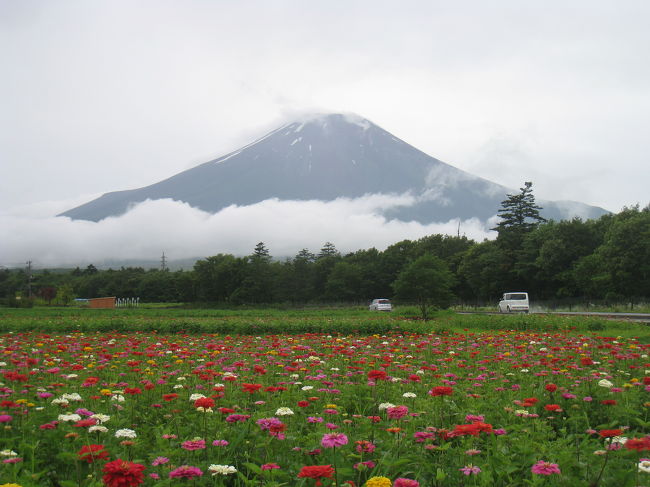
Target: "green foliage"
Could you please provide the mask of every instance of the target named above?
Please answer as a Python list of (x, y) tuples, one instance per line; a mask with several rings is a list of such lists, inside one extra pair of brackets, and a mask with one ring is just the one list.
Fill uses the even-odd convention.
[(423, 320), (428, 320), (428, 312), (431, 307), (444, 308), (449, 306), (453, 298), (452, 288), (455, 283), (455, 278), (446, 265), (440, 258), (432, 255), (423, 255), (408, 265), (399, 275), (393, 286), (398, 299), (417, 303), (421, 311)]
[[(452, 290), (461, 304), (494, 307), (500, 295), (509, 290), (527, 291), (535, 305), (545, 301), (552, 310), (559, 306), (594, 305), (631, 310), (650, 299), (650, 208), (630, 207), (615, 215), (606, 215), (598, 219), (542, 222), (536, 219), (531, 187), (527, 184), (519, 195), (512, 196), (504, 202), (510, 213), (502, 211), (498, 238), (477, 243), (460, 236), (429, 235), (417, 240), (404, 240), (388, 246), (384, 251), (372, 248), (341, 255), (332, 242), (326, 242), (316, 255), (306, 248), (281, 262), (273, 258), (263, 242), (259, 242), (249, 256), (239, 257), (228, 254), (219, 254), (198, 260), (191, 271), (165, 272), (134, 267), (99, 270), (93, 265), (69, 270), (32, 270), (31, 286), (33, 291), (56, 289), (58, 297), (50, 302), (54, 305), (69, 305), (73, 296), (85, 298), (112, 296), (127, 298), (140, 296), (140, 302), (192, 303), (196, 306), (257, 306), (267, 304), (290, 306), (339, 303), (366, 304), (373, 298), (394, 296), (393, 284), (408, 266), (425, 255), (434, 256), (442, 261), (455, 277)], [(15, 296), (26, 296), (28, 280), (25, 269), (0, 269), (0, 305), (18, 306)]]

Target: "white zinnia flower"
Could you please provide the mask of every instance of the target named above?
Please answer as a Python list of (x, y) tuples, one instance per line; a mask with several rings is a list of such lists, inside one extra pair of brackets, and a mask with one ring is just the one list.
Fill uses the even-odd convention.
[(189, 401), (193, 402), (201, 398), (207, 397), (205, 395), (198, 393), (194, 393), (189, 397)]
[(411, 392), (407, 392), (403, 394), (403, 397), (408, 398), (414, 398), (418, 396), (414, 393)]
[(304, 386), (300, 389), (303, 391), (308, 391), (313, 389), (313, 386)]
[(120, 429), (116, 431), (114, 436), (117, 438), (136, 438), (137, 436), (135, 431), (130, 429)]
[(14, 457), (18, 455), (17, 453), (11, 450), (7, 449), (0, 451), (0, 456), (10, 457)]
[(108, 428), (104, 426), (98, 425), (93, 425), (88, 428), (88, 430), (91, 434), (93, 432), (97, 432), (106, 433), (108, 430)]
[(62, 398), (67, 400), (70, 401), (82, 401), (82, 397), (77, 393), (66, 393), (61, 396)]
[(64, 422), (76, 422), (81, 420), (81, 416), (78, 414), (73, 413), (71, 414), (62, 414), (58, 415), (58, 420)]
[(115, 394), (111, 396), (110, 400), (116, 402), (124, 402), (125, 400), (124, 396), (123, 396), (119, 394)]
[(639, 462), (638, 466), (638, 470), (639, 472), (650, 473), (650, 460), (643, 460)]
[(395, 405), (391, 403), (387, 402), (385, 403), (383, 403), (379, 404), (378, 409), (381, 410), (379, 411), (384, 410), (388, 408), (396, 406)]
[(94, 419), (99, 423), (104, 423), (110, 420), (111, 416), (105, 414), (97, 413), (92, 415), (91, 414), (90, 418)]
[(609, 388), (613, 387), (613, 383), (606, 379), (603, 379), (598, 382), (598, 385), (605, 388)]
[(227, 465), (219, 465), (213, 464), (208, 467), (208, 471), (214, 476), (217, 475), (227, 475), (236, 473), (237, 469), (233, 466)]
[(61, 398), (56, 398), (51, 401), (52, 404), (64, 405), (68, 405), (69, 403), (69, 401), (65, 399)]
[(289, 408), (287, 407), (281, 407), (276, 410), (275, 414), (279, 416), (292, 415), (295, 413)]

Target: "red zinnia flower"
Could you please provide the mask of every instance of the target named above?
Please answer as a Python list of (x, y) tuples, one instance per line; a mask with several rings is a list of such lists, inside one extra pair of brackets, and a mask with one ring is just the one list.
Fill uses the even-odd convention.
[(321, 478), (331, 478), (334, 473), (334, 468), (330, 465), (315, 465), (313, 466), (303, 466), (301, 470), (298, 475), (298, 478), (309, 478), (316, 479), (316, 486), (322, 486)]
[(246, 392), (252, 394), (262, 388), (262, 384), (243, 383), (242, 385), (242, 389)]
[(548, 383), (550, 384), (546, 384), (545, 389), (550, 392), (555, 392), (557, 389), (557, 385), (556, 385), (552, 383)]
[(613, 437), (620, 436), (623, 431), (622, 429), (605, 429), (599, 431), (599, 435), (603, 438), (609, 438)]
[(297, 405), (299, 406), (297, 407), (308, 407), (310, 403), (308, 402), (310, 401), (298, 401)]
[(164, 401), (171, 401), (177, 398), (179, 394), (175, 393), (170, 393), (168, 394), (163, 394), (162, 398), (163, 398)]
[(96, 420), (92, 418), (87, 418), (76, 422), (73, 426), (76, 427), (87, 427), (92, 426), (97, 424)]
[(616, 400), (603, 400), (602, 399), (601, 404), (606, 405), (615, 405), (617, 404)]
[(215, 405), (215, 401), (211, 398), (207, 397), (203, 397), (198, 399), (194, 402), (194, 407), (197, 408), (201, 407), (205, 409), (211, 408)]
[(630, 450), (645, 451), (650, 450), (650, 435), (642, 438), (634, 438), (628, 439), (625, 444), (625, 448)]
[(370, 370), (367, 375), (369, 379), (376, 381), (379, 380), (386, 380), (387, 378), (387, 374), (385, 371), (381, 370)]
[(130, 388), (132, 387), (128, 387), (124, 389), (124, 393), (132, 395), (141, 394), (142, 392), (140, 388), (136, 387)]
[(92, 463), (98, 460), (103, 460), (108, 459), (109, 455), (108, 451), (104, 449), (104, 445), (96, 444), (91, 444), (89, 445), (85, 445), (79, 450), (78, 455), (79, 459), (88, 463)]
[(554, 404), (548, 404), (543, 407), (548, 411), (554, 412), (558, 412), (562, 411), (562, 409), (560, 405)]
[(525, 398), (523, 401), (522, 406), (525, 407), (530, 407), (534, 405), (539, 401), (537, 398), (533, 397), (529, 398)]
[(146, 466), (121, 459), (117, 459), (104, 465), (103, 469), (104, 475), (102, 479), (105, 485), (109, 487), (134, 487), (144, 483), (144, 472)]
[(493, 425), (478, 421), (470, 424), (456, 425), (452, 435), (456, 436), (460, 436), (467, 435), (478, 436), (482, 432), (490, 433), (494, 430), (492, 426)]
[(446, 386), (436, 386), (431, 389), (428, 393), (430, 395), (435, 397), (436, 396), (451, 396), (453, 392), (453, 391), (452, 387)]

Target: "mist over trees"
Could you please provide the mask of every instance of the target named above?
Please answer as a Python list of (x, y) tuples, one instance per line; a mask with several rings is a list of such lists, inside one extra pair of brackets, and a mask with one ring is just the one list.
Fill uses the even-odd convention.
[[(255, 305), (272, 304), (295, 305), (330, 303), (365, 304), (373, 298), (394, 298), (399, 302), (420, 303), (420, 295), (413, 289), (413, 282), (425, 279), (423, 269), (431, 267), (448, 282), (448, 294), (431, 304), (442, 307), (455, 303), (494, 305), (504, 291), (520, 290), (529, 292), (533, 301), (606, 301), (612, 303), (647, 301), (650, 297), (650, 206), (641, 209), (637, 206), (593, 220), (543, 221), (527, 213), (522, 221), (517, 215), (521, 204), (536, 206), (528, 197), (530, 188), (527, 184), (520, 193), (502, 204), (513, 216), (503, 212), (496, 240), (474, 241), (463, 236), (431, 235), (419, 239), (396, 242), (382, 251), (371, 247), (342, 255), (333, 243), (327, 241), (319, 250), (302, 249), (295, 256), (281, 260), (273, 258), (271, 250), (262, 241), (245, 256), (219, 254), (198, 260), (191, 271), (172, 271), (131, 267), (114, 270), (99, 270), (93, 265), (72, 270), (35, 270), (30, 282), (24, 269), (0, 269), (0, 296), (5, 304), (15, 303), (16, 296), (26, 297), (28, 280), (35, 296), (53, 304), (69, 304), (73, 296), (85, 298), (104, 296), (139, 297), (141, 302), (170, 302), (203, 303), (207, 305)], [(428, 298), (433, 298), (437, 291), (431, 287)]]

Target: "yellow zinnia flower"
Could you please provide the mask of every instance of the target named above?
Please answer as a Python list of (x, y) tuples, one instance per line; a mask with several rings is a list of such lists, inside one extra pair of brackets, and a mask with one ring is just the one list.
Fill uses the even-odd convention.
[(368, 479), (365, 485), (365, 487), (391, 487), (392, 485), (392, 481), (388, 478), (386, 477), (376, 476), (369, 479)]

